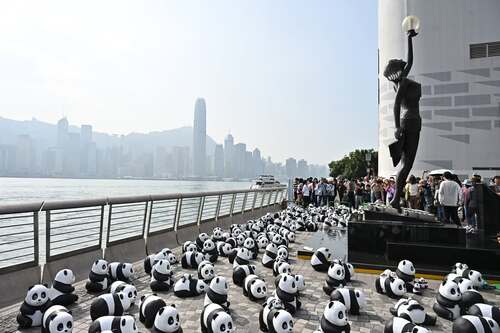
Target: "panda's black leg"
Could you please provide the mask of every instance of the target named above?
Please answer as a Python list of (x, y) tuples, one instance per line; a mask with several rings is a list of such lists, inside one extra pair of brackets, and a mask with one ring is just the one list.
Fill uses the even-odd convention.
[(32, 325), (32, 320), (28, 317), (24, 315), (21, 313), (19, 313), (16, 318), (19, 325), (19, 328), (23, 329), (30, 328)]
[(453, 320), (453, 316), (452, 312), (442, 306), (438, 303), (436, 303), (433, 305), (433, 309), (436, 314), (441, 317), (448, 320)]
[(263, 317), (263, 313), (262, 310), (259, 314), (259, 327), (262, 332), (268, 332), (268, 330), (264, 322)]
[(425, 319), (423, 325), (434, 326), (436, 323), (436, 316), (430, 315), (426, 313), (425, 315)]
[(202, 314), (200, 317), (200, 322), (201, 332), (203, 333), (207, 333), (208, 331), (204, 324), (203, 317), (204, 317), (203, 315), (203, 311)]
[(376, 291), (380, 294), (383, 294), (383, 290), (382, 290), (380, 282), (380, 278), (377, 278), (375, 282)]

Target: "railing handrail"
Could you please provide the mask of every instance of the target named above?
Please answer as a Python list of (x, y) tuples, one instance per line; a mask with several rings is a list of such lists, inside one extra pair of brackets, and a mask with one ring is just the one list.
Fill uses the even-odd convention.
[(46, 201), (40, 201), (24, 203), (14, 203), (0, 204), (0, 215), (23, 213), (63, 209), (82, 208), (86, 207), (101, 206), (112, 204), (139, 203), (149, 201), (169, 200), (173, 199), (202, 197), (213, 196), (228, 194), (256, 192), (268, 192), (282, 190), (287, 187), (277, 187), (261, 189), (242, 189), (226, 190), (199, 192), (174, 193), (164, 194), (157, 194), (134, 196), (121, 196), (91, 199), (78, 199)]

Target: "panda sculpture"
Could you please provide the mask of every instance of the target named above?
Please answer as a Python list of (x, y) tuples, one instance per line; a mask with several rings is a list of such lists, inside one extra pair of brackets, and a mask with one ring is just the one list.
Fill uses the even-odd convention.
[(468, 309), (467, 314), (476, 316), (493, 318), (491, 319), (495, 320), (498, 323), (500, 323), (500, 308), (495, 306), (490, 305), (488, 304), (480, 303), (472, 306)]
[(265, 281), (261, 279), (256, 275), (250, 275), (245, 278), (243, 286), (243, 295), (249, 298), (250, 300), (255, 301), (261, 300), (267, 297), (267, 287)]
[(465, 315), (460, 317), (453, 321), (452, 328), (452, 333), (474, 333), (478, 332), (483, 333), (489, 332), (494, 333), (500, 333), (500, 329), (499, 325), (496, 321), (491, 318), (487, 317), (482, 317), (469, 315)]
[(132, 307), (134, 305), (138, 295), (136, 287), (134, 285), (128, 284), (122, 281), (116, 281), (111, 284), (110, 291), (110, 293), (115, 294), (122, 292), (129, 300)]
[(112, 281), (122, 281), (128, 283), (130, 283), (132, 278), (134, 274), (134, 270), (132, 264), (128, 263), (113, 262), (109, 264), (109, 276)]
[(366, 298), (364, 294), (361, 290), (349, 288), (338, 288), (332, 292), (330, 296), (330, 301), (337, 301), (343, 303), (349, 313), (355, 315), (360, 315), (360, 310), (366, 306)]
[(215, 270), (214, 267), (210, 261), (203, 261), (199, 264), (198, 269), (198, 279), (202, 280), (206, 283), (210, 283), (210, 281), (214, 278), (215, 274)]
[(218, 227), (215, 227), (212, 232), (212, 237), (211, 237), (214, 242), (223, 241), (225, 241), (225, 239), (223, 236), (223, 232), (222, 228)]
[(52, 305), (49, 298), (49, 290), (45, 284), (40, 284), (31, 286), (28, 290), (26, 297), (20, 308), (20, 310), (16, 318), (20, 328), (24, 329), (32, 327), (37, 327), (42, 325), (42, 321), (44, 312)]
[(148, 294), (141, 297), (141, 303), (139, 309), (139, 319), (144, 325), (147, 329), (152, 328), (154, 323), (156, 316), (160, 309), (166, 306), (166, 302), (161, 298), (154, 294)]
[(180, 322), (179, 314), (174, 304), (162, 307), (158, 312), (154, 320), (154, 324), (152, 330), (151, 328), (151, 333), (184, 333), (181, 327)]
[(354, 269), (353, 265), (349, 263), (339, 259), (334, 259), (333, 262), (335, 262), (343, 266), (345, 275), (345, 279), (344, 277), (345, 282), (351, 282), (351, 281), (354, 276)]
[(154, 264), (160, 260), (165, 259), (169, 261), (171, 265), (173, 265), (177, 263), (177, 259), (174, 253), (168, 248), (161, 249), (158, 253), (147, 256), (144, 261), (144, 268), (145, 272), (149, 275), (151, 275), (151, 270)]
[(457, 262), (452, 268), (451, 272), (457, 274), (461, 276), (463, 271), (469, 268), (467, 264), (463, 263)]
[(204, 281), (193, 278), (191, 274), (185, 274), (174, 284), (174, 295), (181, 298), (194, 297), (205, 293), (207, 286)]
[(293, 275), (296, 281), (297, 288), (298, 294), (298, 296), (300, 296), (300, 292), (304, 290), (305, 290), (306, 285), (305, 284), (305, 280), (304, 276), (299, 274), (294, 274), (296, 275)]
[(246, 236), (242, 233), (239, 234), (239, 235), (235, 237), (236, 241), (238, 247), (242, 247), (244, 244), (244, 240), (245, 242)]
[(232, 318), (219, 304), (211, 303), (204, 307), (200, 317), (201, 331), (203, 333), (235, 333), (235, 328)]
[(248, 265), (252, 256), (251, 252), (247, 249), (243, 247), (241, 247), (237, 249), (236, 253), (236, 257), (234, 258), (233, 267), (233, 268), (238, 266), (239, 265)]
[(279, 245), (277, 249), (276, 260), (280, 259), (284, 261), (288, 261), (289, 255), (288, 249), (286, 245)]
[(318, 226), (315, 222), (309, 221), (306, 224), (306, 230), (309, 232), (314, 232), (318, 231)]
[(181, 258), (181, 264), (182, 268), (186, 269), (187, 268), (192, 268), (197, 269), (199, 264), (205, 259), (203, 254), (201, 252), (195, 251), (191, 251), (191, 250), (184, 253)]
[(58, 272), (55, 277), (51, 287), (48, 294), (52, 304), (57, 305), (68, 306), (74, 303), (78, 300), (78, 296), (73, 293), (75, 289), (72, 285), (75, 281), (75, 277), (73, 273), (70, 269), (63, 269)]
[(275, 295), (280, 299), (283, 304), (285, 309), (293, 315), (301, 307), (301, 303), (298, 298), (298, 293), (297, 286), (295, 278), (291, 275), (287, 274), (282, 274), (279, 278), (276, 286)]
[(413, 285), (412, 283), (415, 279), (415, 268), (412, 262), (408, 260), (401, 260), (398, 264), (396, 271), (396, 275), (405, 282), (406, 287), (407, 291), (413, 290)]
[(202, 252), (206, 260), (210, 261), (211, 263), (215, 263), (217, 260), (218, 256), (218, 252), (215, 244), (213, 240), (209, 238), (203, 243), (203, 247)]
[(384, 333), (401, 333), (405, 332), (418, 333), (430, 333), (429, 330), (421, 326), (416, 325), (406, 319), (398, 317), (393, 317), (386, 323), (384, 329)]
[(275, 296), (272, 296), (267, 298), (265, 302), (263, 303), (262, 308), (259, 313), (259, 327), (262, 332), (268, 332), (269, 330), (267, 321), (268, 315), (272, 310), (284, 309), (284, 306), (282, 302), (279, 298)]
[(256, 242), (259, 249), (261, 249), (265, 250), (265, 249), (269, 243), (269, 241), (265, 235), (263, 234), (262, 236), (258, 237), (257, 242)]
[(292, 266), (287, 262), (285, 261), (280, 260), (276, 260), (273, 266), (273, 274), (275, 277), (282, 274), (292, 274), (291, 271)]
[(390, 311), (393, 316), (400, 317), (405, 319), (416, 325), (433, 326), (436, 324), (436, 317), (432, 315), (427, 314), (424, 308), (417, 300), (410, 298), (402, 298), (396, 303), (394, 307), (390, 308)]
[(89, 293), (97, 293), (109, 290), (108, 289), (110, 284), (109, 277), (108, 272), (109, 274), (109, 266), (107, 260), (100, 259), (95, 261), (92, 265), (91, 270), (89, 274), (89, 278), (85, 286)]
[(273, 268), (274, 262), (276, 258), (277, 254), (277, 249), (278, 251), (277, 245), (271, 242), (267, 245), (261, 261), (263, 266), (267, 268)]
[(182, 253), (186, 253), (185, 252), (198, 250), (196, 243), (192, 241), (187, 241), (183, 243), (182, 248)]
[(474, 289), (472, 281), (468, 279), (460, 277), (456, 277), (453, 281), (457, 283), (459, 287), (460, 291), (462, 295), (460, 306), (462, 312), (466, 312), (470, 306), (479, 303), (485, 303), (483, 296), (475, 289)]
[(212, 279), (208, 288), (207, 288), (204, 302), (204, 306), (207, 306), (208, 304), (215, 303), (223, 307), (227, 311), (229, 310), (230, 302), (227, 300), (229, 287), (225, 277), (217, 276)]
[(131, 305), (128, 297), (121, 292), (114, 294), (109, 293), (101, 295), (94, 299), (91, 304), (90, 309), (90, 316), (92, 320), (96, 320), (98, 318), (106, 316), (121, 316), (128, 311)]
[(196, 247), (197, 245), (197, 250), (201, 252), (203, 250), (203, 246), (205, 241), (210, 238), (208, 234), (206, 233), (200, 233), (197, 237), (195, 241)]
[(217, 246), (218, 255), (222, 257), (228, 257), (232, 253), (236, 250), (234, 250), (232, 245), (228, 242), (219, 242), (218, 241)]
[(257, 259), (259, 249), (254, 239), (249, 237), (245, 239), (243, 246), (244, 248), (248, 249), (251, 254), (251, 259)]
[(328, 248), (324, 247), (319, 247), (313, 254), (310, 260), (312, 266), (314, 270), (321, 272), (327, 272), (329, 267), (331, 263), (331, 256), (332, 256), (331, 252)]
[(466, 269), (462, 271), (461, 277), (468, 279), (472, 282), (474, 288), (481, 288), (485, 284), (485, 280), (482, 278), (482, 274), (479, 272), (474, 270)]
[(88, 333), (101, 333), (105, 332), (120, 333), (139, 333), (134, 317), (127, 315), (124, 316), (107, 316), (101, 317), (92, 322), (91, 326), (89, 328)]
[(166, 291), (170, 290), (175, 283), (173, 276), (172, 278), (173, 273), (171, 269), (170, 262), (167, 260), (160, 260), (153, 266), (152, 270), (152, 274), (150, 283), (150, 287), (152, 291), (157, 292)]
[(347, 319), (346, 308), (342, 303), (335, 301), (330, 301), (326, 306), (324, 310), (323, 314), (320, 320), (320, 326), (318, 331), (326, 333), (350, 333), (350, 326)]
[(285, 310), (281, 309), (274, 309), (268, 312), (266, 319), (266, 330), (263, 332), (276, 333), (286, 333), (293, 332), (293, 325), (294, 327), (293, 319), (291, 314)]
[(376, 291), (381, 294), (384, 294), (394, 299), (398, 299), (402, 297), (406, 291), (406, 287), (405, 282), (401, 279), (393, 272), (387, 269), (376, 279), (375, 283)]
[(254, 265), (240, 265), (234, 268), (233, 269), (233, 276), (232, 274), (233, 283), (238, 286), (242, 287), (245, 279), (248, 276), (256, 273), (256, 266)]
[(68, 333), (72, 333), (73, 329), (73, 317), (70, 311), (67, 310), (64, 306), (58, 305), (53, 305), (44, 312), (43, 316), (41, 330), (42, 333), (62, 333), (60, 332)]
[(434, 312), (439, 316), (445, 319), (452, 321), (456, 319), (460, 316), (461, 312), (460, 304), (461, 302), (461, 294), (460, 289), (457, 283), (451, 280), (444, 280), (440, 285), (436, 297), (436, 301), (433, 306)]
[(327, 277), (323, 286), (323, 290), (329, 297), (334, 289), (344, 287), (345, 283), (345, 272), (343, 266), (336, 262), (332, 262), (328, 270)]

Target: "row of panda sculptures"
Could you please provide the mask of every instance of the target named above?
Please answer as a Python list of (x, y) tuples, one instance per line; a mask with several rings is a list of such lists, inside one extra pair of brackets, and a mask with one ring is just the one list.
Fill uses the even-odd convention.
[[(201, 332), (206, 333), (233, 333), (236, 328), (232, 319), (228, 295), (229, 281), (216, 273), (215, 267), (218, 260), (228, 260), (233, 266), (232, 283), (240, 287), (244, 296), (263, 305), (259, 314), (260, 331), (282, 333), (293, 331), (293, 315), (301, 308), (300, 293), (305, 287), (305, 278), (301, 275), (292, 273), (292, 267), (289, 261), (289, 244), (295, 242), (295, 233), (303, 231), (315, 232), (320, 228), (345, 227), (349, 212), (344, 208), (303, 208), (291, 207), (281, 212), (239, 225), (232, 225), (227, 232), (216, 226), (211, 235), (200, 233), (195, 240), (182, 244), (182, 256), (178, 259), (168, 247), (144, 258), (144, 270), (150, 277), (150, 294), (140, 296), (139, 321), (153, 333), (183, 333), (179, 313), (174, 304), (168, 304), (157, 293), (173, 290), (175, 296), (182, 298), (204, 295), (204, 307), (200, 316)], [(132, 284), (135, 269), (131, 263), (108, 262), (102, 258), (93, 262), (85, 287), (89, 294), (100, 294), (92, 300), (90, 308), (91, 323), (88, 333), (136, 333), (138, 329), (134, 317), (128, 314), (130, 309), (138, 300), (137, 288)], [(453, 321), (453, 332), (460, 333), (488, 332), (499, 333), (500, 309), (486, 303), (477, 289), (484, 283), (479, 272), (471, 270), (464, 264), (456, 264), (453, 270), (440, 285), (433, 308), (437, 315)], [(327, 273), (322, 291), (330, 298), (319, 321), (316, 333), (351, 332), (347, 314), (358, 315), (367, 302), (362, 290), (346, 288), (354, 275), (354, 267), (345, 261), (333, 258), (333, 254), (328, 248), (318, 248), (311, 258), (311, 265), (317, 271)], [(41, 327), (42, 333), (72, 333), (73, 317), (67, 307), (78, 301), (73, 288), (75, 277), (70, 269), (64, 269), (56, 274), (52, 286), (38, 285), (30, 287), (17, 317), (19, 328)], [(376, 279), (375, 290), (399, 301), (390, 310), (394, 317), (385, 324), (384, 332), (400, 333), (405, 332), (429, 332), (424, 326), (434, 326), (436, 317), (426, 313), (417, 300), (403, 297), (407, 290), (419, 295), (426, 286), (426, 280), (415, 278), (415, 269), (410, 260), (401, 260), (395, 272), (386, 270)], [(265, 280), (259, 277), (255, 263), (261, 253), (261, 266), (273, 270), (275, 290), (272, 296)], [(175, 281), (172, 268), (176, 265), (197, 271), (193, 274), (184, 273)]]

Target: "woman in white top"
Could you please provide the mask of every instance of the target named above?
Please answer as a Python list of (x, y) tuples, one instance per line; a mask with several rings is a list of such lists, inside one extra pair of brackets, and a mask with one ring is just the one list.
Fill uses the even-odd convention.
[(418, 184), (414, 175), (411, 175), (408, 182), (405, 187), (406, 197), (408, 204), (409, 208), (416, 209), (418, 209)]
[(308, 179), (304, 185), (303, 184), (302, 192), (304, 207), (306, 207), (309, 205), (310, 201), (310, 196), (309, 181)]

